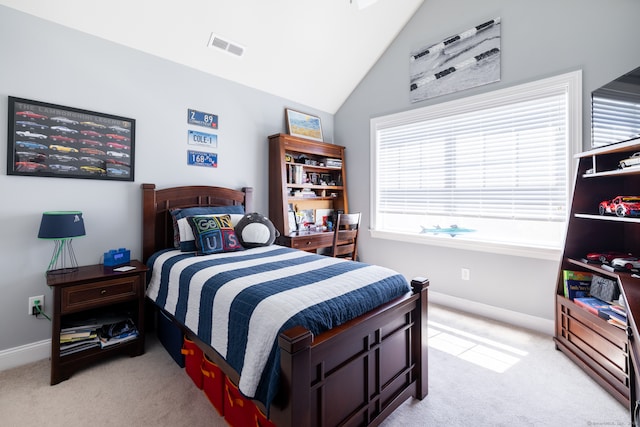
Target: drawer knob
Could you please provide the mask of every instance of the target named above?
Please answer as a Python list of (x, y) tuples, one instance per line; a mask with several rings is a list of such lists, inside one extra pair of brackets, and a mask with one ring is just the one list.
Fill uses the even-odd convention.
[(104, 289), (102, 289), (100, 292), (101, 295), (104, 295), (108, 292)]
[(306, 244), (307, 246), (311, 245), (311, 241), (307, 241)]

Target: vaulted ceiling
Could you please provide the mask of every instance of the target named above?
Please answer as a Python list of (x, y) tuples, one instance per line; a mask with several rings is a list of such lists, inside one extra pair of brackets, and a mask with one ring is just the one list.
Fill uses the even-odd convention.
[(212, 0), (186, 0), (171, 2), (152, 0), (112, 0), (103, 2), (80, 0), (0, 0), (0, 4), (108, 40), (320, 110), (334, 114), (421, 5), (424, 0)]

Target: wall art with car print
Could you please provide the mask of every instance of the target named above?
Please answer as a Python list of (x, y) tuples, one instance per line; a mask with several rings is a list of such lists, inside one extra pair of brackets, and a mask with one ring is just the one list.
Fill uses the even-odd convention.
[(25, 99), (9, 97), (7, 175), (18, 175), (134, 181), (135, 120), (127, 118)]

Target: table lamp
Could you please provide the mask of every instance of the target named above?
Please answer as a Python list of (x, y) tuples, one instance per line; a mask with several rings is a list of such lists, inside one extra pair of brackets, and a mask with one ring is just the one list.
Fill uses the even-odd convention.
[(82, 217), (82, 213), (78, 211), (50, 211), (43, 213), (39, 231), (38, 238), (54, 240), (55, 246), (51, 260), (47, 269), (47, 274), (62, 274), (77, 271), (78, 267), (77, 261), (72, 246), (72, 239), (76, 237), (85, 236), (85, 231), (84, 222)]

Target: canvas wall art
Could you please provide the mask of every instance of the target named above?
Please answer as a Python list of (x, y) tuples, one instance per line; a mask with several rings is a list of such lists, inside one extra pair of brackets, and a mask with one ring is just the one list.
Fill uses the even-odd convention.
[(482, 85), (500, 80), (501, 40), (500, 18), (495, 18), (433, 44), (425, 46), (411, 53), (410, 60), (410, 95), (411, 103)]

